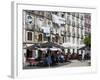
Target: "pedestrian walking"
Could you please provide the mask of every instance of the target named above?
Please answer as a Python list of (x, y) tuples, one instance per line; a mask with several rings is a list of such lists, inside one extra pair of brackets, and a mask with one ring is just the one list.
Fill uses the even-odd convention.
[(47, 63), (49, 67), (50, 67), (50, 66), (52, 63), (51, 55), (48, 55), (47, 59)]
[(82, 53), (82, 61), (86, 60), (84, 59), (85, 57), (85, 53)]

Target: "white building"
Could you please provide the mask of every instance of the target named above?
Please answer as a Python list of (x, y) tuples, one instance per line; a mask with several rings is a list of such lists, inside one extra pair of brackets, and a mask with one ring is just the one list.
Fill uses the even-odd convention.
[[(64, 46), (68, 49), (66, 49), (66, 54), (68, 51), (72, 53), (77, 53), (81, 54), (83, 52), (85, 52), (80, 50), (79, 52), (77, 49), (83, 46), (85, 46), (84, 42), (83, 41), (84, 37), (85, 39), (86, 31), (86, 22), (87, 22), (89, 25), (91, 21), (89, 20), (91, 19), (86, 19), (85, 15), (86, 17), (86, 13), (81, 13), (75, 12), (77, 13), (73, 12), (53, 12), (52, 16), (53, 18), (52, 17), (53, 21), (52, 19), (54, 26), (52, 27), (56, 27), (56, 33), (60, 35), (60, 37), (58, 41), (58, 43), (62, 43), (60, 44)], [(90, 30), (90, 26), (88, 29)], [(89, 16), (91, 15), (89, 14), (88, 14)], [(88, 20), (86, 21), (84, 20)]]
[[(56, 12), (38, 11), (24, 10), (23, 13), (23, 42), (24, 46), (33, 45), (31, 44), (38, 43), (43, 43), (48, 41), (49, 39), (52, 42), (59, 44), (60, 44), (65, 47), (66, 47), (66, 48), (65, 52), (67, 53), (68, 52), (73, 53), (77, 53), (82, 54), (80, 53), (85, 53), (85, 52), (80, 50), (79, 52), (77, 49), (85, 45), (83, 41), (86, 35), (88, 35), (91, 31), (90, 32), (91, 24), (90, 26), (91, 22), (90, 17), (91, 15), (88, 13), (71, 12)], [(87, 29), (87, 24), (88, 26), (88, 31), (86, 31)]]

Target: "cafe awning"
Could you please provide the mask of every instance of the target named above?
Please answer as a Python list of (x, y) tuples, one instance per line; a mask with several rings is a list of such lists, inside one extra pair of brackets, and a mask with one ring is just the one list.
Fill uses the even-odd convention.
[(26, 47), (28, 48), (25, 48), (30, 50), (40, 48), (40, 43), (36, 43), (32, 44), (33, 45)]
[(64, 49), (64, 47), (56, 43), (50, 42), (46, 42), (48, 43), (44, 43), (40, 45), (42, 48), (51, 48), (56, 47), (57, 48)]
[(51, 51), (63, 51), (59, 48), (50, 48)]

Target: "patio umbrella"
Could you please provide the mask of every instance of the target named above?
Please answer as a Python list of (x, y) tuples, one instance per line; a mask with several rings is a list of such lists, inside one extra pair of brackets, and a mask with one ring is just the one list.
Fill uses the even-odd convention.
[(67, 49), (68, 48), (72, 48), (72, 44), (70, 43), (63, 43), (61, 46), (65, 47)]
[(59, 48), (50, 48), (51, 51), (61, 51), (61, 49)]
[(35, 42), (32, 46), (28, 46), (27, 49), (32, 50), (33, 49), (40, 48), (40, 44), (36, 43)]
[(78, 49), (79, 50), (85, 50), (86, 47), (85, 46)]
[(48, 49), (46, 48), (38, 48), (38, 50), (45, 51)]
[(64, 49), (64, 47), (58, 44), (52, 42), (49, 42), (45, 43), (39, 45), (43, 48), (53, 48), (54, 47)]
[(78, 49), (79, 50), (89, 50), (91, 49), (87, 46), (85, 46)]

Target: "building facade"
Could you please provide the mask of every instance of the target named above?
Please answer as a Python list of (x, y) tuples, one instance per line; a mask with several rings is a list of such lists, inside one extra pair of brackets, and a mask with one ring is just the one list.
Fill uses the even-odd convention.
[(86, 52), (85, 51), (79, 50), (77, 49), (85, 45), (84, 42), (84, 38), (90, 34), (91, 32), (91, 14), (89, 13), (70, 12), (59, 12), (43, 11), (35, 11), (27, 10), (23, 10), (23, 47), (33, 45), (34, 43), (38, 43), (53, 42), (61, 45), (65, 47), (66, 47), (65, 52), (66, 53), (70, 52), (71, 54), (73, 53), (77, 53), (81, 54)]

